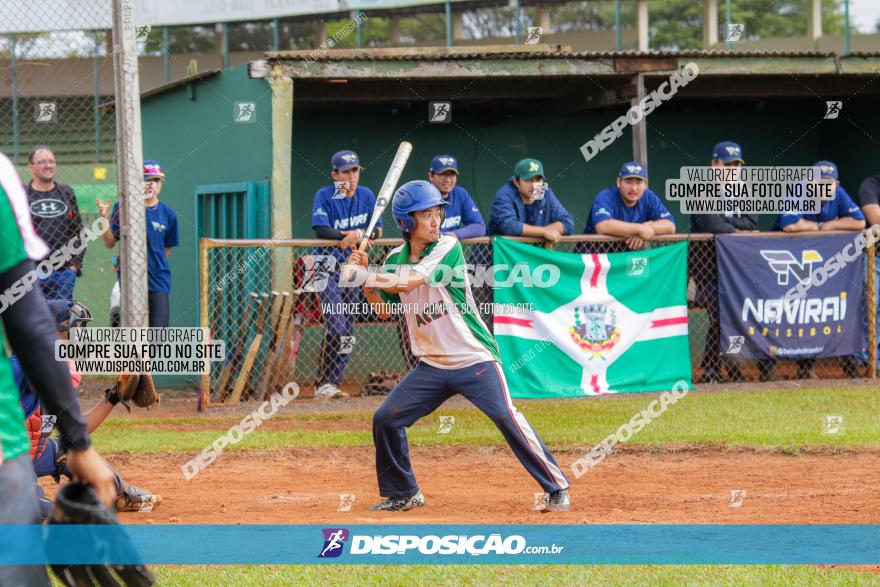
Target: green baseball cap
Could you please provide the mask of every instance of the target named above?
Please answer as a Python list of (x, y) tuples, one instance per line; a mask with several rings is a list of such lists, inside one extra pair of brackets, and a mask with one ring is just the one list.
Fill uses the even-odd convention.
[(541, 162), (533, 158), (527, 158), (519, 161), (515, 167), (515, 177), (528, 180), (536, 176), (545, 177), (543, 166)]

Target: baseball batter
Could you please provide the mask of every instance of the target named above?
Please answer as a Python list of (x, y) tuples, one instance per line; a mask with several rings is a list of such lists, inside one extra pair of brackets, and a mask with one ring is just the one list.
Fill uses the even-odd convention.
[[(426, 181), (412, 181), (398, 189), (392, 200), (392, 211), (406, 242), (389, 253), (380, 272), (368, 272), (368, 254), (353, 249), (346, 268), (365, 280), (364, 294), (377, 311), (382, 303), (402, 303), (412, 352), (420, 360), (393, 390), (374, 415), (373, 426), (378, 482), (381, 496), (387, 498), (372, 510), (405, 511), (426, 503), (411, 468), (406, 428), (433, 411), (455, 394), (462, 394), (488, 416), (499, 429), (521, 463), (549, 495), (548, 511), (569, 511), (570, 503), (567, 479), (553, 457), (525, 418), (512, 404), (501, 367), (497, 343), (477, 312), (464, 269), (465, 261), (461, 245), (455, 237), (440, 234), (446, 202), (433, 184)], [(465, 279), (450, 281), (445, 285), (438, 283), (444, 265), (458, 271)]]

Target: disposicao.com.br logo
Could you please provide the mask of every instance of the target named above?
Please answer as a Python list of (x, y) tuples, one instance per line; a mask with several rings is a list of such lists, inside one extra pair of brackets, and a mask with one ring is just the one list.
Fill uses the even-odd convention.
[(555, 544), (543, 546), (528, 546), (525, 538), (520, 535), (511, 535), (504, 537), (500, 534), (495, 533), (487, 535), (428, 535), (424, 536), (412, 535), (350, 535), (346, 528), (323, 529), (324, 538), (323, 545), (319, 558), (338, 557), (343, 551), (345, 542), (350, 538), (349, 555), (405, 555), (411, 552), (423, 555), (469, 555), (473, 556), (488, 555), (549, 554), (560, 554), (564, 547)]

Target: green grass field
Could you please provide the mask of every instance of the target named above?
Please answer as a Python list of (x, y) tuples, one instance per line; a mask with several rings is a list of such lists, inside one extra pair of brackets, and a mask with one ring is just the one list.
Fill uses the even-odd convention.
[[(880, 575), (850, 569), (773, 565), (729, 566), (677, 566), (673, 565), (591, 566), (466, 566), (438, 565), (408, 566), (280, 565), (258, 566), (231, 565), (227, 566), (161, 566), (154, 569), (161, 585), (402, 585), (573, 585), (582, 584), (623, 585), (880, 585)], [(880, 392), (875, 388), (815, 388), (811, 389), (689, 393), (628, 443), (648, 450), (691, 445), (729, 447), (783, 452), (880, 449)], [(516, 402), (549, 445), (565, 449), (593, 445), (645, 407), (654, 396), (635, 394), (598, 400), (557, 400), (521, 401)], [(156, 453), (199, 451), (244, 416), (216, 410), (203, 415), (163, 418), (116, 417), (107, 421), (95, 435), (97, 445), (103, 453), (133, 452)], [(261, 428), (230, 450), (268, 450), (289, 447), (324, 447), (371, 446), (370, 412), (299, 413), (295, 407), (282, 409), (273, 420), (273, 429)], [(474, 409), (442, 409), (412, 428), (409, 439), (413, 445), (502, 445), (503, 439), (488, 420)], [(838, 434), (824, 434), (825, 415), (843, 415), (843, 428)], [(451, 434), (436, 434), (437, 415), (455, 415), (455, 425)]]
[[(726, 446), (795, 452), (807, 449), (870, 449), (880, 447), (880, 391), (863, 387), (709, 393), (691, 392), (638, 434), (629, 444), (652, 447), (716, 444)], [(549, 445), (571, 448), (593, 445), (649, 404), (653, 397), (638, 394), (598, 400), (522, 400), (515, 402)], [(103, 452), (136, 452), (140, 453), (189, 452), (201, 450), (242, 417), (216, 410), (204, 415), (169, 418), (112, 418), (95, 433), (96, 442)], [(283, 407), (273, 419), (274, 429), (261, 429), (227, 450), (262, 450), (297, 447), (371, 446), (370, 412), (286, 414)], [(417, 423), (410, 431), (410, 439), (413, 445), (437, 445), (460, 444), (476, 446), (501, 445), (504, 441), (490, 421), (475, 409), (450, 409), (441, 407), (434, 415)], [(825, 415), (843, 415), (843, 428), (838, 434), (824, 434)], [(436, 434), (437, 415), (455, 416), (455, 425), (450, 434)], [(309, 429), (323, 423), (322, 429)]]
[(303, 565), (299, 566), (191, 566), (175, 568), (159, 567), (155, 569), (160, 584), (181, 586), (232, 585), (236, 586), (339, 585), (415, 586), (420, 585), (522, 585), (561, 586), (586, 585), (675, 587), (685, 585), (719, 585), (742, 586), (754, 585), (785, 586), (859, 586), (880, 585), (880, 576), (844, 569), (827, 570), (808, 566), (685, 566), (667, 565), (595, 566), (547, 565), (463, 566), (456, 565), (360, 566)]

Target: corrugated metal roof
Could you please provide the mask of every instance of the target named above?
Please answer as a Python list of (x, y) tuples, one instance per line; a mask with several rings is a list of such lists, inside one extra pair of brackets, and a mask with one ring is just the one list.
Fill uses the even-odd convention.
[(218, 74), (222, 71), (219, 69), (210, 69), (187, 77), (181, 78), (141, 92), (141, 100), (151, 96), (165, 92), (188, 83), (195, 82)]
[(595, 59), (634, 58), (644, 59), (659, 58), (723, 58), (727, 59), (750, 58), (880, 58), (880, 53), (852, 53), (843, 57), (832, 52), (798, 51), (774, 51), (760, 50), (748, 51), (706, 50), (666, 51), (589, 51), (575, 52), (564, 46), (552, 45), (536, 45), (529, 49), (522, 45), (495, 45), (497, 46), (402, 48), (378, 48), (356, 49), (267, 52), (266, 56), (271, 59), (325, 61), (396, 61), (417, 60), (422, 61), (492, 59), (514, 59), (521, 60), (544, 59)]

